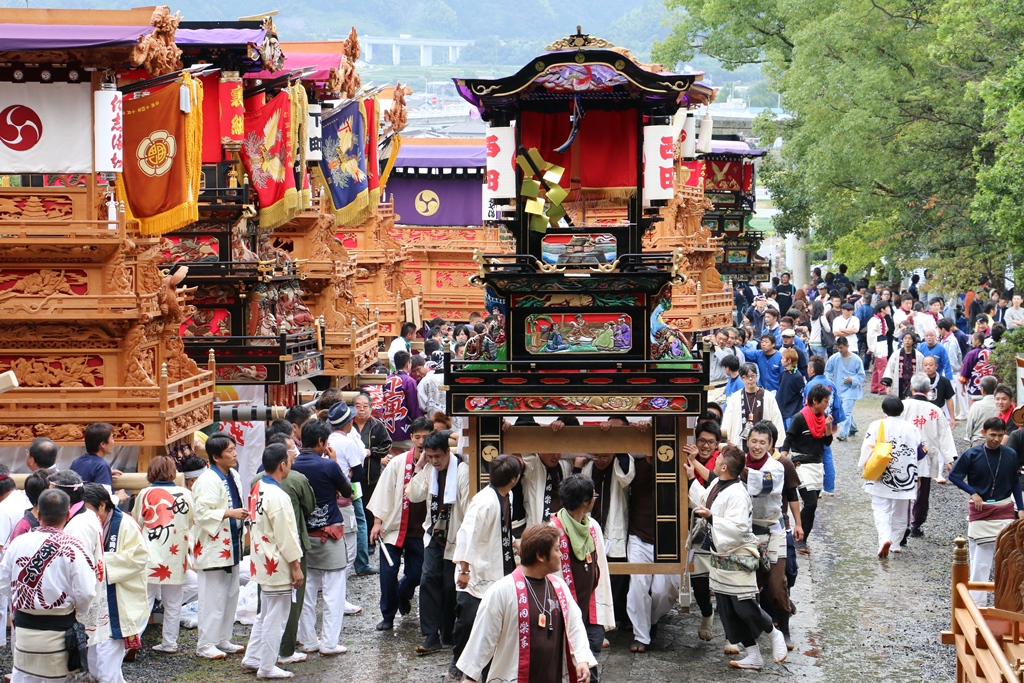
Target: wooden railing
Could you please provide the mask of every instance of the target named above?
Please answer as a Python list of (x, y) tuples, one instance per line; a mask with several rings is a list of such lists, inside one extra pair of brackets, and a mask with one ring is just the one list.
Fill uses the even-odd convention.
[[(994, 584), (990, 582), (969, 582), (969, 567), (967, 540), (960, 536), (955, 541), (952, 569), (952, 597), (951, 630), (942, 633), (942, 642), (956, 647), (956, 683), (1021, 683), (1024, 679), (1018, 658), (1016, 666), (1011, 665), (1004, 648), (1020, 644), (1020, 623), (1024, 622), (1024, 615), (1013, 612), (978, 607), (970, 591), (994, 591)], [(997, 635), (993, 631), (993, 625), (1008, 626)], [(1007, 631), (1011, 638), (1005, 639)]]

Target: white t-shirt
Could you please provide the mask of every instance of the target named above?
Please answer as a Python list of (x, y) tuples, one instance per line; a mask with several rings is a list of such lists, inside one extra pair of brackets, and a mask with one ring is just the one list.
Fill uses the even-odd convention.
[(24, 516), (24, 512), (32, 507), (27, 495), (20, 489), (14, 489), (0, 504), (0, 546), (6, 546), (14, 527)]
[(390, 365), (394, 367), (394, 360), (395, 356), (398, 351), (408, 351), (409, 345), (403, 337), (399, 336), (392, 341), (387, 352), (389, 359)]
[[(833, 319), (832, 328), (833, 333), (837, 339), (841, 336), (835, 333), (841, 330), (852, 330), (855, 332), (859, 331), (860, 322), (856, 316), (852, 316), (848, 319), (841, 315)], [(845, 335), (845, 337), (849, 343), (850, 352), (857, 354), (858, 350), (858, 338), (856, 334)]]

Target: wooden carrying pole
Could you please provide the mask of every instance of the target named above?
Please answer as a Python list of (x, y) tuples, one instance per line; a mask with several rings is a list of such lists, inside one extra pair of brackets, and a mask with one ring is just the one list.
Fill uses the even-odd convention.
[[(113, 477), (113, 490), (124, 489), (128, 491), (139, 491), (150, 486), (145, 472), (137, 473), (125, 473), (119, 476)], [(29, 475), (24, 473), (10, 475), (19, 489), (23, 489), (25, 481)], [(175, 483), (180, 486), (184, 486), (184, 476), (180, 471), (175, 478)]]

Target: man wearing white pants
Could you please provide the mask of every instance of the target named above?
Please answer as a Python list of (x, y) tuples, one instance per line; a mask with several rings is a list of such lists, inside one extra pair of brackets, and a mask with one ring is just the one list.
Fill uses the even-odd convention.
[[(634, 652), (645, 652), (652, 640), (651, 631), (661, 618), (667, 614), (678, 597), (678, 576), (656, 575), (631, 575), (627, 599), (627, 613), (633, 628), (634, 641), (630, 649)], [(655, 509), (654, 500), (655, 467), (651, 456), (635, 460), (635, 473), (630, 490), (628, 536), (626, 551), (628, 561), (632, 563), (652, 563), (655, 559), (654, 536)]]
[(900, 552), (899, 544), (909, 529), (910, 521), (910, 508), (917, 495), (917, 479), (922, 466), (926, 468), (928, 463), (922, 464), (925, 454), (920, 433), (914, 425), (901, 417), (904, 412), (904, 403), (893, 395), (883, 399), (882, 408), (885, 418), (871, 423), (865, 435), (858, 466), (863, 468), (869, 461), (877, 443), (888, 442), (892, 445), (891, 459), (886, 469), (877, 481), (867, 480), (863, 487), (872, 497), (872, 508), (879, 540), (877, 558), (886, 559), (891, 551)]
[[(317, 652), (325, 656), (343, 654), (348, 650), (339, 643), (346, 598), (346, 571), (349, 561), (344, 535), (343, 517), (337, 503), (338, 494), (346, 498), (352, 497), (352, 486), (337, 463), (328, 456), (333, 453), (328, 444), (332, 429), (347, 424), (354, 418), (355, 411), (341, 401), (330, 409), (327, 423), (312, 418), (303, 425), (301, 437), (302, 446), (292, 468), (306, 476), (314, 493), (316, 507), (306, 520), (311, 546), (307, 556), (306, 592), (297, 632), (297, 640), (303, 644), (303, 651), (308, 653)], [(322, 590), (324, 599), (323, 620), (321, 634), (318, 638), (315, 630), (317, 593)]]
[[(996, 539), (1000, 531), (1016, 517), (1024, 518), (1024, 507), (1020, 481), (1017, 475), (1018, 464), (1016, 453), (1002, 444), (1006, 426), (1001, 418), (993, 417), (985, 421), (982, 427), (985, 442), (969, 449), (958, 459), (949, 475), (948, 479), (971, 496), (968, 506), (969, 525), (970, 581), (985, 582), (990, 580)], [(972, 597), (979, 606), (985, 606), (988, 593), (983, 591), (971, 591)]]
[(290, 609), (292, 590), (301, 587), (303, 580), (301, 564), (302, 550), (290, 497), (281, 487), (281, 482), (291, 471), (290, 455), (285, 444), (272, 444), (265, 449), (263, 456), (264, 474), (252, 490), (249, 500), (249, 516), (253, 523), (251, 532), (252, 548), (253, 578), (261, 588), (261, 607), (252, 629), (242, 666), (243, 670), (256, 670), (258, 679), (292, 678), (294, 674), (277, 666), (279, 651)]
[(206, 448), (211, 466), (198, 477), (192, 487), (194, 506), (194, 524), (190, 538), (193, 542), (193, 553), (198, 581), (198, 629), (197, 656), (208, 659), (224, 659), (227, 655), (239, 652), (244, 648), (231, 642), (239, 592), (238, 564), (242, 554), (241, 544), (242, 524), (248, 515), (241, 498), (242, 485), (237, 470), (236, 444), (232, 436), (218, 432), (207, 439)]

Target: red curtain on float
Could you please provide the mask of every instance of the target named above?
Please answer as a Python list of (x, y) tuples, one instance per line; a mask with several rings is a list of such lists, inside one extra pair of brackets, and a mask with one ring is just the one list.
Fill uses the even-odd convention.
[(637, 123), (638, 112), (631, 110), (616, 111), (594, 110), (586, 112), (579, 128), (576, 143), (580, 148), (579, 158), (580, 168), (575, 170), (572, 163), (573, 153), (571, 146), (563, 155), (553, 151), (568, 139), (570, 132), (570, 103), (564, 111), (552, 113), (525, 111), (520, 114), (521, 145), (528, 150), (536, 147), (545, 161), (562, 166), (567, 170), (560, 184), (568, 189), (570, 178), (579, 178), (583, 189), (627, 189), (634, 193), (637, 185), (637, 160), (638, 156)]

